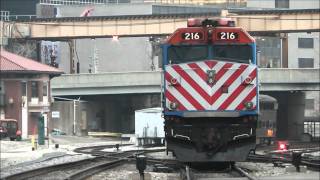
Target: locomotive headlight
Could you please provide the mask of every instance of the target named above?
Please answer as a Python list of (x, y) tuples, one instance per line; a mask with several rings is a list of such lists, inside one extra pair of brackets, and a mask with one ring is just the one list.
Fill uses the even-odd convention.
[(216, 73), (215, 70), (208, 70), (207, 73), (207, 79), (208, 77), (207, 82), (210, 84), (214, 84), (215, 78)]
[(211, 78), (209, 78), (208, 81), (209, 84), (213, 84), (214, 82), (215, 81)]
[(245, 77), (244, 83), (248, 85), (251, 84), (253, 79), (251, 78), (253, 77), (247, 77), (246, 79)]
[(178, 84), (178, 80), (176, 78), (172, 78), (170, 81), (171, 85), (177, 85)]
[(207, 71), (207, 75), (209, 78), (213, 78), (214, 79), (216, 73), (215, 70), (209, 70)]
[(176, 102), (171, 102), (170, 105), (170, 109), (174, 110), (177, 109), (178, 105), (178, 103)]
[(245, 108), (250, 110), (251, 109), (253, 108), (253, 102), (245, 102), (244, 104)]

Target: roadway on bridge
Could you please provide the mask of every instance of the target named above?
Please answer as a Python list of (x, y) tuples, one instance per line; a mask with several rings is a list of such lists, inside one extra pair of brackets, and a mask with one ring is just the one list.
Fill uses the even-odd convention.
[[(161, 71), (150, 71), (148, 72), (126, 72), (110, 73), (88, 74), (68, 74), (53, 78), (51, 84), (53, 96), (81, 95), (118, 94), (137, 94), (156, 93), (160, 93), (161, 87)], [(259, 70), (260, 91), (320, 91), (320, 80), (319, 76), (320, 72), (319, 69), (296, 69), (274, 68), (263, 68)]]

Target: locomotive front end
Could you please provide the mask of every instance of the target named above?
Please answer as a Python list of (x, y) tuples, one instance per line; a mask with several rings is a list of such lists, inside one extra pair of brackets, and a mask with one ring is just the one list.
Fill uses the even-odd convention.
[(164, 68), (163, 81), (163, 110), (165, 121), (165, 132), (167, 147), (168, 150), (173, 152), (180, 161), (187, 162), (211, 162), (242, 161), (246, 160), (248, 153), (255, 148), (255, 134), (258, 111), (258, 79), (256, 61), (255, 41), (249, 34), (242, 29), (234, 26), (234, 22), (226, 19), (212, 20), (197, 20), (193, 19), (188, 22), (188, 27), (179, 29), (173, 33), (162, 47)]

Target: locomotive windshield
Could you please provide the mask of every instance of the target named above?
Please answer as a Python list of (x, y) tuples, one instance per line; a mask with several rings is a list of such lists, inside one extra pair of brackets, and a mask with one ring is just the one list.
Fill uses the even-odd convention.
[(223, 60), (225, 59), (227, 61), (234, 61), (244, 63), (249, 63), (250, 58), (252, 61), (252, 50), (251, 46), (247, 45), (214, 45), (213, 48), (213, 58), (219, 59), (219, 58)]
[(223, 45), (213, 45), (211, 49), (212, 49), (212, 53), (213, 57), (211, 58), (210, 57), (208, 49), (209, 49), (209, 46), (204, 45), (190, 46), (172, 46), (168, 48), (168, 56), (169, 64), (174, 64), (185, 63), (195, 61), (202, 61), (207, 59), (212, 59), (224, 61), (238, 62), (243, 63), (247, 63), (248, 65), (250, 58), (252, 61), (252, 47), (248, 45), (229, 45), (231, 44), (226, 45), (222, 44)]
[(199, 61), (204, 60), (208, 58), (208, 47), (206, 46), (171, 46), (168, 50), (168, 57), (169, 63), (176, 64), (188, 62), (193, 61)]

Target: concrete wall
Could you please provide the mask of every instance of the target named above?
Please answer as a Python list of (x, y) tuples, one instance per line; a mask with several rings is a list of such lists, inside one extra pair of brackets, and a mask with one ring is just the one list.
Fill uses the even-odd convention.
[(304, 111), (305, 107), (305, 96), (304, 92), (264, 92), (264, 94), (267, 94), (277, 99), (278, 103), (277, 128), (277, 138), (280, 139), (298, 140), (300, 139), (303, 132)]
[(275, 8), (275, 0), (247, 0), (247, 7), (260, 8)]
[[(54, 17), (52, 16), (60, 17), (79, 17), (86, 9), (93, 8), (89, 16), (112, 16), (135, 15), (140, 15), (161, 14), (175, 14), (198, 13), (202, 13), (215, 12), (219, 11), (215, 8), (221, 7), (225, 7), (227, 4), (218, 4), (215, 6), (208, 6), (186, 5), (169, 5), (167, 4), (163, 5), (147, 3), (133, 3), (135, 4), (127, 3), (123, 3), (115, 4), (109, 3), (111, 4), (89, 5), (75, 5), (69, 6), (63, 5), (55, 6), (51, 5), (51, 6), (41, 4), (37, 6), (37, 17)], [(230, 7), (240, 6), (240, 4), (231, 4)], [(56, 14), (52, 14), (55, 10)]]
[(315, 9), (320, 8), (319, 0), (290, 0), (289, 3), (289, 7), (292, 9), (308, 9), (313, 8)]
[(305, 114), (306, 118), (313, 117), (317, 117), (314, 119), (316, 119), (320, 120), (320, 113), (319, 109), (320, 105), (320, 92), (318, 91), (307, 91), (306, 94), (306, 99), (314, 99), (314, 105), (313, 109), (307, 109), (305, 110)]
[[(119, 95), (109, 96), (105, 95), (87, 96), (83, 96), (80, 98), (87, 102), (76, 102), (76, 131), (75, 135), (86, 135), (88, 131), (104, 131), (111, 132), (130, 133), (134, 133), (135, 127), (135, 122), (134, 118), (135, 110), (147, 108), (160, 106), (160, 94), (137, 95), (133, 94), (131, 95)], [(52, 111), (60, 111), (60, 118), (53, 118), (51, 122), (51, 127), (61, 130), (69, 135), (73, 135), (73, 116), (74, 118), (73, 110), (74, 106), (72, 101), (55, 101), (52, 107)]]
[[(292, 9), (304, 9), (319, 8), (319, 1), (317, 0), (289, 0), (289, 8)], [(247, 7), (264, 8), (275, 8), (275, 1), (277, 0), (247, 0)]]
[[(94, 8), (94, 9), (91, 14), (91, 16), (109, 16), (130, 15), (142, 15), (151, 14), (152, 12), (152, 5), (150, 4), (133, 4), (135, 5), (129, 4), (107, 4), (105, 5), (83, 5), (63, 6), (57, 6), (57, 13), (58, 11), (57, 17), (77, 17), (81, 15), (86, 9), (90, 7)], [(134, 6), (134, 8), (131, 7)]]
[[(77, 55), (76, 62), (80, 61), (80, 73), (88, 73), (90, 68), (93, 73), (95, 68), (93, 57), (97, 57), (98, 67), (98, 72), (110, 72), (133, 71), (151, 71), (152, 59), (156, 67), (158, 67), (158, 61), (154, 58), (151, 57), (151, 45), (148, 37), (126, 38), (121, 38), (117, 41), (115, 41), (110, 38), (101, 38), (93, 40), (89, 39), (82, 39), (76, 40), (76, 51)], [(58, 68), (69, 74), (70, 72), (70, 54), (69, 45), (66, 43), (61, 43), (61, 61)], [(93, 54), (96, 49), (96, 55)]]
[[(89, 103), (85, 102), (75, 102), (75, 106), (73, 102), (74, 101), (55, 101), (52, 106), (51, 110), (59, 112), (60, 116), (59, 118), (52, 118), (51, 123), (51, 129), (48, 131), (50, 132), (54, 129), (58, 129), (63, 132), (64, 132), (68, 135), (76, 135), (80, 136), (81, 135), (86, 135), (88, 130), (88, 124), (89, 118), (93, 116), (92, 113), (91, 109), (92, 107)], [(73, 129), (74, 125), (74, 116), (75, 114), (75, 130), (75, 134)], [(74, 106), (76, 110), (74, 114)]]
[(305, 96), (304, 92), (296, 92), (292, 93), (288, 93), (288, 101), (287, 99), (288, 107), (288, 120), (289, 122), (287, 127), (288, 129), (288, 139), (293, 139), (298, 140), (302, 137), (303, 131), (304, 114), (305, 104)]
[[(320, 33), (316, 32), (318, 33), (292, 33), (288, 34), (288, 57), (289, 61), (288, 62), (288, 67), (291, 68), (298, 68), (298, 58), (313, 58), (314, 60), (314, 68), (319, 68), (319, 39)], [(298, 39), (300, 38), (313, 38), (314, 47), (312, 48), (298, 48)]]

